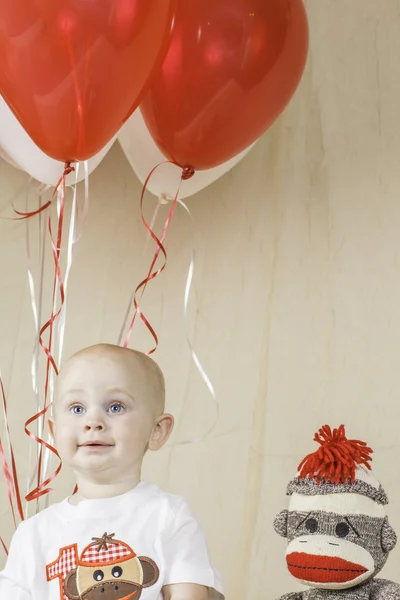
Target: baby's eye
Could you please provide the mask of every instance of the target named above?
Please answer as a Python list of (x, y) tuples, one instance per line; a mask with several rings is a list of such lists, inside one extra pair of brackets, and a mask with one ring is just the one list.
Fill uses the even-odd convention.
[(84, 414), (85, 410), (83, 406), (79, 405), (75, 405), (71, 407), (70, 410), (73, 414), (79, 415)]
[(114, 414), (118, 414), (124, 411), (124, 407), (121, 403), (117, 402), (112, 404), (111, 404), (108, 410), (109, 410), (110, 413)]

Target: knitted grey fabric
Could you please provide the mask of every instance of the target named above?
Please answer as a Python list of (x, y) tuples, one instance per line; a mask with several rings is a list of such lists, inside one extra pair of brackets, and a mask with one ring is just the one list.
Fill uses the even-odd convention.
[(375, 579), (369, 581), (362, 585), (353, 588), (342, 590), (332, 590), (310, 589), (303, 592), (297, 592), (286, 594), (277, 600), (400, 600), (400, 585), (383, 579)]
[(371, 592), (370, 596), (371, 600), (400, 600), (400, 585), (391, 581), (379, 579), (371, 581)]
[(275, 517), (273, 524), (274, 529), (276, 533), (282, 537), (287, 537), (288, 529), (288, 525), (289, 511), (286, 509), (282, 511)]
[(309, 478), (304, 479), (295, 478), (290, 481), (287, 487), (287, 496), (296, 493), (304, 495), (322, 495), (338, 493), (356, 493), (367, 496), (380, 504), (384, 505), (388, 504), (388, 499), (385, 492), (381, 486), (377, 489), (365, 482), (357, 479), (353, 484), (352, 482), (338, 484), (322, 481), (319, 485), (315, 479), (310, 480)]

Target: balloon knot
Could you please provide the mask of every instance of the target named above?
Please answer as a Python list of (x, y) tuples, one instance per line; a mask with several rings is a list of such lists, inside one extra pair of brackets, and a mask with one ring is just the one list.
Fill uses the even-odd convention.
[(65, 162), (64, 166), (64, 170), (63, 175), (65, 177), (71, 173), (75, 171), (75, 167), (71, 165), (71, 162)]
[(195, 170), (193, 167), (189, 166), (186, 166), (182, 168), (182, 172), (181, 179), (183, 180), (187, 180), (191, 179), (194, 175), (195, 174)]
[(158, 199), (160, 204), (163, 205), (164, 205), (168, 204), (171, 200), (165, 193), (161, 193)]

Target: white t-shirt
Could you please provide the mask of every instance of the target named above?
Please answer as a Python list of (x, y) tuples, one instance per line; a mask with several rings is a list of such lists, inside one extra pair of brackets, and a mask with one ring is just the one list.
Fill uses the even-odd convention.
[(137, 600), (161, 600), (163, 585), (182, 583), (194, 583), (209, 587), (209, 599), (222, 600), (223, 592), (217, 575), (211, 565), (204, 536), (186, 501), (179, 497), (167, 494), (155, 485), (142, 481), (136, 488), (118, 497), (107, 499), (85, 500), (74, 506), (67, 499), (46, 509), (20, 525), (14, 535), (5, 569), (0, 574), (0, 598), (14, 600)]

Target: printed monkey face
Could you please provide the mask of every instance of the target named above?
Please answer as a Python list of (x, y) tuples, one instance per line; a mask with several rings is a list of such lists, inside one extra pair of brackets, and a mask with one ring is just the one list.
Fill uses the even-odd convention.
[(139, 600), (143, 587), (148, 587), (154, 584), (158, 578), (158, 569), (153, 561), (145, 557), (136, 557), (116, 564), (92, 567), (81, 566), (76, 570), (71, 571), (65, 582), (65, 590), (67, 597), (73, 600)]
[(360, 515), (350, 515), (346, 516), (317, 511), (309, 513), (293, 511), (288, 514), (287, 530), (288, 544), (286, 555), (288, 569), (292, 575), (307, 585), (328, 589), (343, 589), (355, 586), (376, 574), (382, 567), (386, 560), (387, 554), (382, 546), (382, 533), (385, 523), (385, 519)]

